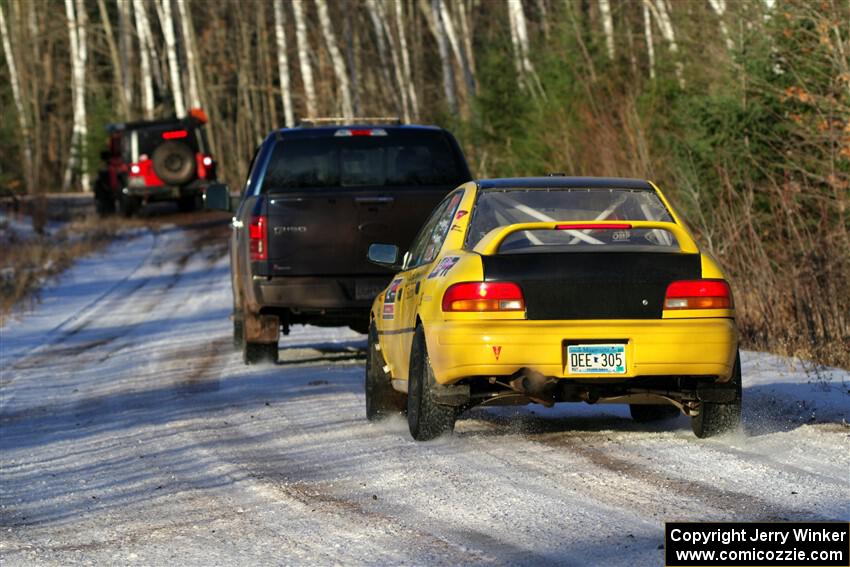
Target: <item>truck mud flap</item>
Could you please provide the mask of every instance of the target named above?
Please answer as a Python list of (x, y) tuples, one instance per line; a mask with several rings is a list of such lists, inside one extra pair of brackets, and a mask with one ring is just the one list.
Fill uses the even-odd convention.
[(279, 339), (280, 327), (280, 322), (278, 317), (273, 315), (261, 315), (257, 316), (246, 314), (244, 317), (244, 326), (245, 340), (249, 342), (258, 343), (277, 343)]

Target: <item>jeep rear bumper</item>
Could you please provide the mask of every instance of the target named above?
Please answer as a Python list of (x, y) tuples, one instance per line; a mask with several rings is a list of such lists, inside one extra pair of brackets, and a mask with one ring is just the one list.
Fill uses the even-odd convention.
[(203, 195), (207, 187), (211, 182), (203, 180), (199, 180), (184, 186), (176, 186), (164, 185), (158, 186), (136, 185), (131, 184), (124, 188), (124, 193), (132, 197), (141, 198), (148, 201), (175, 200), (186, 197)]

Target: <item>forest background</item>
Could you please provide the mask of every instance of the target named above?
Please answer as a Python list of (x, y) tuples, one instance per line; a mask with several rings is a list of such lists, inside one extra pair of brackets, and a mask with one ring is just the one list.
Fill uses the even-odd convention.
[(744, 345), (850, 369), (850, 0), (268, 0), (0, 0), (0, 32), (4, 61), (0, 73), (0, 191), (34, 194), (87, 190), (97, 169), (108, 123), (184, 114), (201, 106), (210, 117), (209, 134), (222, 177), (235, 188), (241, 184), (255, 147), (269, 131), (311, 116), (398, 116), (408, 122), (437, 124), (455, 131), (477, 177), (536, 175), (548, 173), (642, 177), (657, 181), (671, 196), (703, 243), (731, 275)]

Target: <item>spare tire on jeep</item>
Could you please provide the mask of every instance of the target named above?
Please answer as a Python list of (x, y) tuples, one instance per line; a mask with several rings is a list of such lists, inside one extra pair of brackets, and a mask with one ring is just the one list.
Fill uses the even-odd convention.
[(180, 185), (193, 179), (195, 175), (196, 165), (194, 153), (190, 147), (180, 142), (170, 141), (158, 146), (154, 151), (152, 157), (154, 171), (159, 178), (166, 183), (173, 185)]

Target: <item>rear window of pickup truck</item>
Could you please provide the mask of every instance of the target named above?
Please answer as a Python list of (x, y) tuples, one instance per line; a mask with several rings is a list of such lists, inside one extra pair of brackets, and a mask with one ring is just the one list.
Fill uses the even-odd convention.
[(444, 134), (439, 131), (405, 131), (375, 128), (384, 134), (364, 136), (339, 136), (295, 137), (278, 141), (274, 149), (264, 178), (262, 192), (283, 192), (293, 189), (344, 187), (401, 187), (447, 185), (455, 186), (467, 181), (462, 159)]

